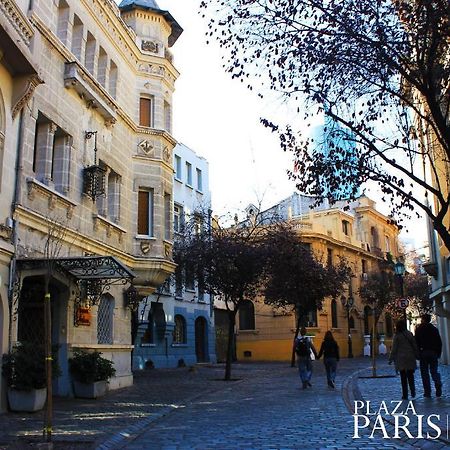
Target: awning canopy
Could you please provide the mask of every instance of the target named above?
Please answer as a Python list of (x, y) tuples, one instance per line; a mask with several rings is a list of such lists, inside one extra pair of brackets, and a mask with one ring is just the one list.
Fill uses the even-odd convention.
[(77, 280), (127, 280), (131, 281), (135, 277), (134, 273), (123, 264), (116, 258), (112, 256), (86, 256), (82, 257), (70, 257), (49, 259), (43, 258), (18, 258), (17, 261), (18, 268), (22, 270), (41, 268), (46, 267), (47, 264), (51, 264), (55, 269), (61, 269)]

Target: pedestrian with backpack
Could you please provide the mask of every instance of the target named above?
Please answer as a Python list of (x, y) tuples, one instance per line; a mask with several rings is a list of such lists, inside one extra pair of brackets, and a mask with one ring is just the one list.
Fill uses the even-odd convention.
[(324, 358), (324, 363), (326, 371), (328, 386), (334, 389), (335, 385), (335, 380), (337, 367), (337, 363), (339, 360), (339, 349), (338, 345), (333, 336), (331, 331), (327, 331), (325, 334), (324, 339), (321, 345), (317, 359), (319, 359), (323, 354)]
[(305, 389), (308, 387), (312, 387), (311, 380), (312, 372), (311, 351), (317, 359), (317, 352), (309, 338), (306, 334), (306, 328), (302, 327), (300, 330), (300, 336), (295, 341), (295, 351), (297, 356), (297, 360), (298, 364), (299, 374), (302, 384), (302, 388)]

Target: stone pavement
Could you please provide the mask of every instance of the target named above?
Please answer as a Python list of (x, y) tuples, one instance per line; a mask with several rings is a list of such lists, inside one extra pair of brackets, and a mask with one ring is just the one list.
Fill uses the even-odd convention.
[[(137, 374), (134, 387), (112, 392), (100, 400), (56, 399), (55, 406), (54, 438), (55, 448), (74, 449), (175, 449), (180, 448), (213, 449), (375, 449), (388, 448), (399, 449), (426, 448), (435, 449), (446, 448), (447, 442), (422, 439), (383, 439), (379, 429), (373, 439), (369, 438), (371, 425), (360, 431), (361, 439), (354, 439), (353, 400), (363, 398), (375, 402), (399, 398), (399, 380), (395, 378), (373, 379), (362, 379), (357, 376), (366, 374), (371, 361), (361, 358), (340, 361), (338, 369), (337, 389), (332, 390), (327, 387), (322, 362), (314, 362), (313, 388), (303, 391), (300, 387), (297, 369), (292, 369), (284, 363), (250, 363), (233, 365), (233, 375), (238, 381), (222, 382), (224, 366), (198, 366), (194, 369), (156, 369)], [(38, 440), (42, 426), (42, 414), (10, 414), (0, 415), (0, 449), (24, 449), (33, 447)], [(444, 395), (441, 399), (431, 399), (428, 411), (448, 411), (448, 397), (446, 386), (450, 387), (449, 370), (445, 368)], [(379, 361), (380, 371), (394, 371), (383, 361)], [(393, 435), (393, 427), (387, 424), (388, 432)], [(419, 397), (416, 402), (426, 404)]]

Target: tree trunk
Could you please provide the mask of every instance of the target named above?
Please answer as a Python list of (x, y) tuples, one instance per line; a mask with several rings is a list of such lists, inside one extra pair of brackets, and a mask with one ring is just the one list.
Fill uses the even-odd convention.
[(295, 367), (295, 342), (299, 334), (300, 327), (301, 321), (301, 315), (299, 314), (297, 314), (297, 320), (295, 333), (294, 337), (293, 342), (291, 357), (291, 367)]
[(52, 415), (53, 411), (52, 398), (52, 350), (51, 327), (51, 295), (49, 291), (49, 286), (50, 276), (46, 274), (45, 279), (44, 313), (45, 345), (45, 356), (46, 376), (47, 394), (45, 420), (43, 434), (47, 443), (52, 441)]
[(228, 314), (229, 323), (228, 324), (228, 336), (227, 351), (226, 358), (225, 375), (224, 380), (228, 382), (231, 378), (231, 367), (233, 356), (234, 331), (235, 327), (235, 323), (236, 311), (230, 310)]

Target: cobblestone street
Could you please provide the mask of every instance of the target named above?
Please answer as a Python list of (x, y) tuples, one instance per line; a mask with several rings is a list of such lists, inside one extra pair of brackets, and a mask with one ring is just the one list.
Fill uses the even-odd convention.
[[(358, 376), (368, 374), (369, 359), (342, 360), (338, 369), (337, 387), (334, 391), (327, 387), (322, 361), (314, 363), (313, 387), (304, 391), (300, 387), (297, 369), (293, 369), (282, 363), (252, 364), (235, 364), (232, 377), (238, 380), (226, 383), (220, 380), (223, 375), (223, 366), (201, 366), (193, 369), (154, 370), (137, 375), (134, 387), (110, 394), (99, 401), (57, 400), (55, 415), (55, 448), (146, 449), (175, 449), (179, 448), (216, 449), (343, 449), (416, 448), (433, 449), (448, 448), (448, 443), (442, 440), (428, 441), (424, 439), (383, 439), (380, 431), (376, 432), (374, 440), (369, 438), (371, 427), (360, 431), (361, 439), (353, 439), (353, 418), (349, 410), (355, 399), (372, 400), (375, 410), (381, 401), (399, 400), (400, 394), (399, 378), (366, 379)], [(42, 424), (42, 415), (26, 415), (8, 414), (1, 417), (0, 448), (27, 448), (36, 443)], [(446, 390), (450, 372), (446, 366), (442, 371), (444, 378), (444, 396), (440, 399), (423, 400), (419, 373), (416, 374), (418, 414), (436, 413), (445, 414), (449, 411), (449, 396)], [(388, 367), (385, 360), (379, 360), (379, 374), (393, 374), (393, 367)], [(387, 423), (387, 432), (393, 436), (393, 428)]]

